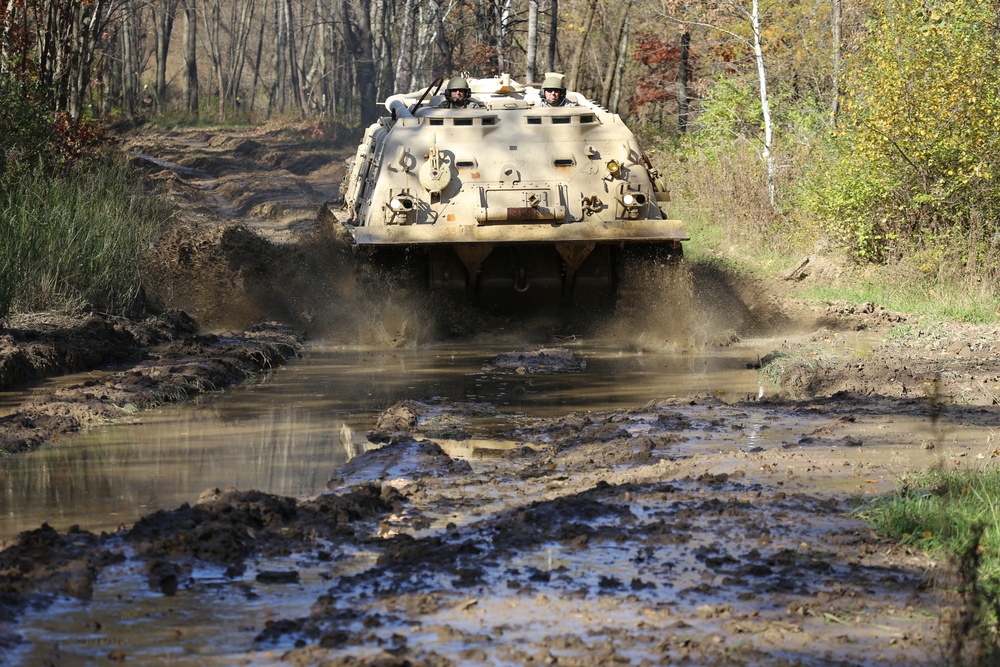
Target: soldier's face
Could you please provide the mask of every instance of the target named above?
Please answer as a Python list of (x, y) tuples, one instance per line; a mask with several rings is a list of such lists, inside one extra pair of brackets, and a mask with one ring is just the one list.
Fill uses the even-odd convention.
[(466, 94), (464, 90), (458, 89), (450, 91), (450, 100), (453, 102), (464, 102), (466, 98)]
[(548, 88), (544, 89), (545, 101), (550, 104), (558, 103), (560, 101), (562, 93), (560, 89)]

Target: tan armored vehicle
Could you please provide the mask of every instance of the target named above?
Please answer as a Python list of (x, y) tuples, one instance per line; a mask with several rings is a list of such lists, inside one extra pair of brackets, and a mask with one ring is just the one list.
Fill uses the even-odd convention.
[(525, 86), (505, 76), (464, 80), (474, 101), (467, 107), (448, 107), (444, 80), (418, 92), (391, 96), (384, 104), (390, 114), (369, 127), (345, 178), (343, 190), (346, 215), (340, 215), (358, 248), (383, 259), (388, 270), (410, 271), (429, 286), (486, 305), (547, 304), (600, 305), (614, 303), (621, 268), (634, 257), (679, 256), (685, 236), (680, 220), (667, 220), (660, 207), (669, 198), (665, 186), (620, 118), (574, 92), (565, 92), (566, 106), (546, 106), (541, 99), (541, 86)]

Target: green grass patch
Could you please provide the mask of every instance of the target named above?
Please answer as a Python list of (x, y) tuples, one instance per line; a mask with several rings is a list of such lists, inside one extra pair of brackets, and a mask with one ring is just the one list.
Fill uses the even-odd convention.
[(169, 213), (139, 184), (130, 178), (125, 156), (110, 155), (79, 164), (70, 174), (46, 175), (41, 172), (12, 179), (5, 183), (0, 201), (0, 214), (6, 226), (0, 241), (0, 317), (12, 311), (89, 309), (119, 315), (134, 313), (144, 307), (140, 275), (142, 257), (169, 217)]
[(858, 516), (870, 522), (880, 531), (898, 538), (902, 543), (911, 544), (929, 552), (952, 554), (958, 553), (966, 547), (975, 525), (981, 523), (986, 526), (980, 544), (991, 557), (983, 561), (983, 574), (996, 582), (1000, 595), (1000, 468), (989, 468), (981, 471), (963, 471), (932, 469), (910, 474), (904, 479), (900, 490), (856, 510)]
[(952, 643), (967, 648), (973, 645), (981, 658), (986, 650), (987, 661), (976, 664), (997, 664), (1000, 659), (1000, 543), (1000, 469), (994, 467), (981, 470), (953, 470), (931, 469), (906, 476), (898, 491), (865, 504), (854, 512), (857, 516), (873, 525), (879, 532), (955, 563), (960, 577), (958, 588), (966, 603), (963, 622), (952, 629)]
[(975, 289), (960, 282), (906, 277), (902, 272), (891, 273), (886, 269), (873, 277), (843, 280), (837, 284), (811, 285), (802, 290), (801, 297), (821, 301), (836, 301), (840, 300), (858, 303), (872, 302), (892, 311), (925, 315), (935, 320), (985, 324), (995, 322), (1000, 318), (1000, 300), (991, 288)]

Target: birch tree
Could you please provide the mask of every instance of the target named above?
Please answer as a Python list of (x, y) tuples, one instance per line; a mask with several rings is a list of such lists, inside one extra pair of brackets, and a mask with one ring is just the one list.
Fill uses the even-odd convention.
[[(762, 136), (757, 137), (760, 144), (759, 153), (766, 166), (766, 183), (769, 199), (772, 209), (777, 207), (777, 197), (775, 179), (775, 166), (773, 152), (774, 129), (771, 115), (766, 62), (762, 34), (762, 20), (766, 17), (767, 11), (761, 9), (759, 0), (750, 0), (749, 6), (735, 0), (721, 5), (711, 5), (709, 9), (702, 8), (704, 20), (692, 19), (678, 13), (682, 9), (691, 9), (669, 2), (664, 5), (663, 16), (667, 19), (686, 27), (699, 26), (721, 34), (745, 48), (752, 54), (756, 72), (758, 92), (761, 112)], [(742, 23), (748, 30), (749, 36), (739, 33), (719, 19), (735, 19), (736, 24)]]

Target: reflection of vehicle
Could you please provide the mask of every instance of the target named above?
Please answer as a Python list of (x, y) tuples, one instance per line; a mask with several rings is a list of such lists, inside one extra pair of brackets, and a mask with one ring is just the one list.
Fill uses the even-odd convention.
[(572, 91), (566, 95), (576, 106), (538, 107), (539, 88), (523, 85), (505, 76), (468, 80), (474, 97), (482, 107), (442, 108), (441, 81), (422, 91), (390, 97), (384, 106), (392, 114), (369, 127), (344, 180), (345, 224), (359, 249), (367, 249), (394, 267), (403, 262), (417, 267), (432, 289), (463, 295), (484, 305), (565, 302), (579, 304), (606, 303), (615, 296), (618, 272), (631, 255), (648, 256), (651, 250), (678, 256), (686, 236), (679, 220), (666, 220), (659, 205), (669, 199), (665, 186), (620, 118)]

